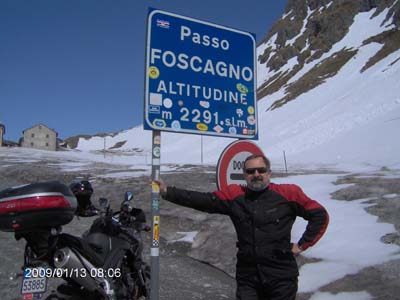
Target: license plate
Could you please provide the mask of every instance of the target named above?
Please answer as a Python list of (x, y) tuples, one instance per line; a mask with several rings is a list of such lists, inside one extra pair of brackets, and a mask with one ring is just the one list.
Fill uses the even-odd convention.
[(47, 278), (45, 277), (32, 277), (28, 278), (23, 278), (22, 283), (21, 293), (22, 295), (27, 294), (45, 293), (47, 286)]

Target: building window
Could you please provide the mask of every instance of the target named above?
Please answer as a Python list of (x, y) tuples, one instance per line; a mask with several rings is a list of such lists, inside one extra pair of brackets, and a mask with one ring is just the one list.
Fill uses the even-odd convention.
[(33, 148), (34, 144), (32, 141), (30, 144)]
[(49, 143), (46, 143), (46, 147), (49, 147)]
[(49, 138), (49, 134), (48, 135), (47, 133), (46, 138)]
[(35, 136), (34, 132), (33, 134), (32, 132), (31, 137), (34, 138)]

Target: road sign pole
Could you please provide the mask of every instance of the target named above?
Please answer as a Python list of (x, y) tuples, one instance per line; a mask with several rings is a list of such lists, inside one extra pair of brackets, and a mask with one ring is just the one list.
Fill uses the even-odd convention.
[(160, 161), (161, 133), (157, 130), (153, 130), (152, 139), (152, 182), (151, 205), (152, 233), (151, 256), (151, 273), (150, 296), (150, 300), (159, 300), (159, 245), (160, 241), (159, 237), (160, 227), (160, 219), (159, 206), (160, 198), (159, 187), (154, 181), (160, 179)]
[(201, 163), (203, 166), (203, 137), (201, 134)]

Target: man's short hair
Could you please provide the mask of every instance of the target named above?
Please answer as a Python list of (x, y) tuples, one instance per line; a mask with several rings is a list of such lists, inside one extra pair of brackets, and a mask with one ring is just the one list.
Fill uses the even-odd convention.
[(244, 173), (246, 170), (246, 165), (248, 161), (254, 159), (258, 158), (262, 158), (268, 170), (270, 170), (271, 164), (270, 165), (270, 161), (266, 156), (259, 154), (254, 154), (247, 157), (244, 162), (243, 171)]

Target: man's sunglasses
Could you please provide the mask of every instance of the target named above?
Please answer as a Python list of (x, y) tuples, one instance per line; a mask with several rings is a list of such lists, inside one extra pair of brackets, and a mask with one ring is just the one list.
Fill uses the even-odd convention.
[(259, 174), (264, 174), (268, 172), (269, 170), (267, 168), (263, 167), (259, 168), (249, 168), (245, 170), (245, 173), (250, 175), (255, 174), (256, 170)]

